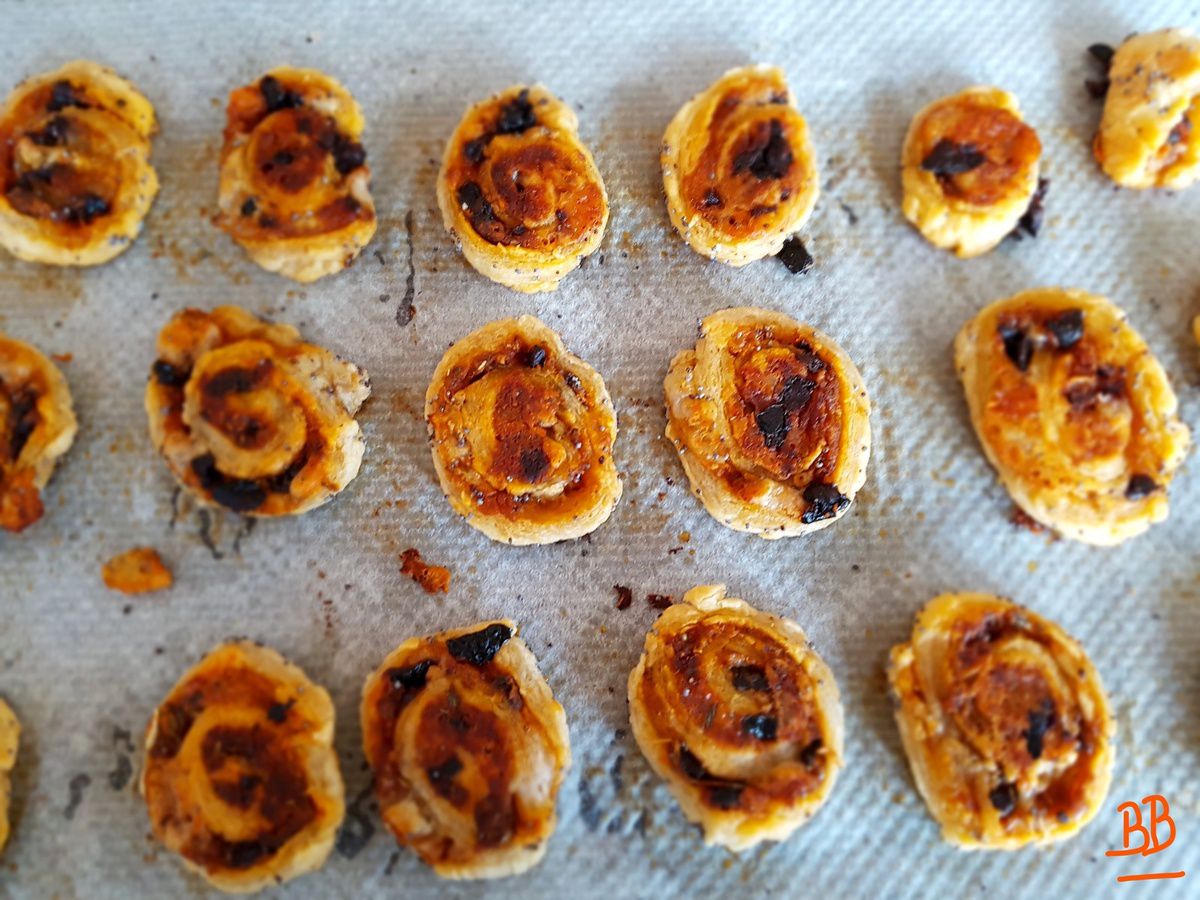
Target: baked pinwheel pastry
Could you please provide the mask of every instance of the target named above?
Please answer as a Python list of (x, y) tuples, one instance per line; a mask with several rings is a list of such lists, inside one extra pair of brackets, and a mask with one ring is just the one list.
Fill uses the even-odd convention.
[(10, 775), (15, 766), (18, 751), (20, 735), (20, 724), (9, 705), (0, 697), (0, 853), (7, 844), (10, 831), (9, 810), (11, 798), (11, 790)]
[(917, 616), (911, 641), (892, 648), (888, 677), (897, 704), (896, 719), (917, 787), (947, 841), (965, 849), (1015, 849), (1030, 844), (1048, 844), (1074, 835), (1097, 814), (1108, 792), (1114, 755), (1112, 744), (1115, 727), (1101, 681), (1081, 646), (1054, 624), (1009, 601), (983, 594), (947, 594), (933, 599)]
[(138, 235), (158, 189), (158, 178), (150, 164), (151, 138), (157, 130), (154, 108), (135, 87), (110, 69), (88, 61), (74, 61), (57, 70), (25, 80), (9, 96), (0, 117), (0, 246), (24, 261), (66, 266), (90, 266), (105, 263), (122, 253)]
[(1041, 143), (1035, 130), (1023, 121), (1016, 96), (993, 86), (974, 86), (925, 106), (912, 120), (902, 151), (903, 212), (907, 219), (935, 246), (952, 250), (960, 257), (974, 257), (990, 250), (1015, 230), (1035, 199), (1039, 185)]
[(1046, 288), (1026, 291), (988, 306), (962, 328), (955, 341), (955, 360), (975, 429), (984, 451), (1016, 504), (1033, 519), (1071, 539), (1099, 545), (1115, 545), (1168, 517), (1167, 488), (1189, 447), (1190, 432), (1177, 416), (1177, 401), (1164, 370), (1116, 306), (1107, 299), (1072, 289)]
[(582, 537), (605, 522), (621, 496), (621, 483), (612, 456), (617, 430), (614, 408), (601, 376), (589, 364), (569, 353), (556, 333), (531, 315), (489, 323), (452, 345), (439, 363), (427, 392), (425, 410), (435, 465), (443, 492), (456, 512), (491, 539), (516, 545), (542, 544)]
[(180, 484), (204, 503), (252, 516), (297, 515), (327, 502), (357, 475), (366, 443), (354, 417), (371, 392), (367, 372), (320, 347), (304, 342), (295, 327), (263, 321), (239, 307), (221, 306), (210, 312), (187, 308), (173, 317), (160, 333), (145, 399), (151, 438)]
[(283, 67), (271, 70), (254, 84), (239, 88), (230, 94), (221, 157), (217, 225), (227, 232), (260, 267), (300, 282), (310, 282), (340, 271), (352, 263), (376, 232), (376, 215), (369, 187), (370, 173), (361, 139), (366, 123), (357, 102), (339, 82), (318, 70)]
[(78, 429), (67, 382), (57, 367), (34, 347), (0, 334), (0, 527), (17, 533), (41, 518), (44, 509), (40, 494), (49, 481), (58, 461), (71, 447)]
[(1104, 173), (1121, 186), (1139, 189), (1158, 187), (1180, 190), (1193, 184), (1200, 175), (1200, 65), (1200, 40), (1188, 29), (1167, 29), (1130, 37), (1114, 52), (1109, 69), (1109, 82), (1102, 119), (1094, 141), (1093, 152)]
[(439, 876), (447, 878), (497, 878), (526, 871), (542, 859), (556, 823), (555, 802), (571, 757), (565, 716), (512, 621), (497, 620), (421, 638), (410, 638), (394, 650), (365, 682), (361, 712), (365, 755), (374, 773), (374, 787), (384, 821), (401, 845), (412, 848)]
[(445, 227), (454, 234), (468, 263), (489, 279), (522, 292), (555, 291), (560, 280), (600, 246), (609, 215), (606, 191), (591, 154), (579, 139), (576, 113), (540, 85), (529, 87), (515, 86), (469, 108), (447, 144), (437, 184), (437, 196)]
[(333, 744), (334, 708), (328, 693), (273, 650), (247, 641), (234, 641), (217, 647), (182, 677), (151, 718), (145, 740), (146, 753), (140, 784), (155, 836), (217, 889), (247, 894), (320, 868), (328, 857), (344, 814), (343, 785)]
[(738, 852), (766, 840), (783, 840), (814, 815), (828, 797), (843, 762), (843, 715), (835, 679), (795, 622), (758, 611), (742, 600), (727, 597), (724, 585), (695, 587), (663, 612), (647, 636), (642, 657), (628, 679), (628, 696), (633, 734), (653, 770), (666, 781), (688, 819), (702, 826), (706, 844), (720, 844)]
[(682, 106), (665, 131), (661, 153), (663, 183), (671, 223), (691, 248), (703, 256), (739, 267), (780, 251), (786, 239), (805, 225), (820, 194), (816, 158), (806, 121), (798, 110), (781, 68), (759, 65), (733, 69)]
[(713, 517), (728, 527), (770, 539), (800, 535), (826, 527), (843, 514), (865, 481), (870, 447), (869, 402), (861, 376), (851, 360), (829, 337), (780, 313), (754, 308), (730, 308), (711, 314), (701, 322), (699, 342), (673, 358), (664, 383), (667, 409), (666, 435), (676, 447), (693, 491)]

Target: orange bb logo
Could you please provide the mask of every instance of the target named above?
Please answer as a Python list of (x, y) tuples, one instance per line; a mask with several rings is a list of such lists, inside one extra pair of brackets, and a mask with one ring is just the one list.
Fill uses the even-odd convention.
[[(1108, 857), (1117, 857), (1140, 855), (1144, 857), (1163, 851), (1174, 843), (1176, 836), (1176, 825), (1171, 815), (1168, 801), (1161, 795), (1155, 794), (1143, 798), (1140, 805), (1131, 801), (1122, 802), (1116, 809), (1122, 816), (1122, 849), (1105, 851)], [(1117, 882), (1125, 882), (1184, 877), (1185, 871), (1122, 875), (1117, 877)]]

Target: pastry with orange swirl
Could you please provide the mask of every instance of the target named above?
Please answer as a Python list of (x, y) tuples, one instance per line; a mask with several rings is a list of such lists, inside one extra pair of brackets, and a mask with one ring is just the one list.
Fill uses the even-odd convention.
[(145, 398), (152, 440), (180, 484), (205, 504), (220, 506), (245, 515), (265, 517), (300, 514), (323, 504), (346, 487), (359, 471), (365, 444), (356, 414), (371, 392), (366, 371), (320, 347), (304, 342), (295, 327), (263, 321), (239, 307), (221, 306), (210, 312), (187, 308), (173, 317), (161, 332)]
[(1130, 36), (1114, 53), (1109, 64), (1108, 85), (1103, 114), (1093, 147), (1094, 155), (1105, 174), (1120, 186), (1137, 189), (1158, 187), (1177, 190), (1191, 186), (1200, 175), (1200, 40), (1190, 30), (1177, 28)]
[(730, 70), (708, 89), (688, 101), (673, 118), (664, 135), (660, 158), (669, 217), (676, 230), (698, 254), (739, 267), (780, 251), (787, 238), (804, 227), (820, 194), (816, 157), (805, 118), (798, 111), (782, 70), (759, 64)]
[(127, 249), (137, 236), (158, 190), (158, 179), (150, 163), (151, 139), (157, 130), (154, 108), (134, 86), (111, 70), (89, 61), (74, 61), (57, 70), (28, 79), (13, 91), (0, 114), (0, 245), (22, 260), (64, 266), (91, 266), (106, 263)]
[(0, 527), (16, 533), (40, 519), (44, 510), (41, 493), (49, 481), (59, 460), (71, 447), (78, 429), (68, 384), (58, 368), (36, 348), (0, 334)]
[(1054, 842), (1074, 835), (1094, 817), (1104, 802), (1112, 775), (1114, 725), (1101, 681), (1081, 646), (1054, 624), (1007, 600), (983, 594), (948, 594), (933, 599), (917, 616), (911, 640), (892, 649), (888, 677), (897, 704), (896, 719), (918, 789), (947, 841), (964, 849), (1011, 849)]
[(4, 699), (0, 697), (0, 854), (5, 849), (10, 833), (10, 823), (9, 812), (11, 789), (11, 775), (16, 763), (21, 731), (20, 724), (12, 709)]
[[(902, 152), (903, 211), (906, 218), (935, 246), (952, 250), (960, 257), (974, 257), (992, 249), (1018, 227), (1035, 203), (1039, 206), (1046, 186), (1039, 181), (1041, 144), (1036, 131), (1022, 120), (1017, 97), (997, 87), (976, 86), (932, 102), (917, 113), (910, 126)], [(1036, 234), (1040, 220), (1027, 226), (1029, 233)]]
[(600, 246), (609, 213), (606, 191), (591, 154), (579, 138), (576, 113), (540, 85), (515, 86), (469, 108), (446, 146), (436, 192), (445, 227), (454, 234), (466, 259), (477, 271), (494, 281), (522, 292), (554, 291), (563, 277)]
[(410, 638), (394, 650), (365, 682), (361, 712), (365, 755), (374, 773), (376, 794), (384, 821), (401, 845), (411, 847), (441, 878), (498, 878), (526, 871), (541, 861), (556, 825), (556, 797), (571, 759), (565, 715), (511, 621), (497, 620), (421, 638)]
[(665, 780), (688, 818), (703, 827), (705, 842), (740, 851), (766, 840), (782, 841), (812, 817), (828, 798), (843, 762), (843, 715), (835, 679), (795, 622), (761, 612), (741, 600), (727, 597), (724, 585), (699, 586), (686, 593), (682, 602), (668, 607), (647, 636), (643, 655), (627, 681), (630, 718), (635, 739), (654, 771)]
[(491, 539), (516, 545), (541, 544), (582, 537), (605, 523), (621, 496), (621, 483), (612, 457), (617, 428), (614, 408), (601, 376), (583, 360), (569, 353), (556, 333), (531, 315), (489, 323), (451, 346), (439, 364), (427, 392), (425, 408), (435, 467), (444, 493), (455, 511)]
[(672, 361), (664, 384), (667, 408), (666, 436), (676, 447), (693, 491), (713, 517), (728, 527), (771, 539), (800, 535), (828, 526), (843, 514), (865, 481), (870, 447), (869, 402), (863, 381), (852, 361), (829, 337), (780, 313), (754, 308), (731, 308), (711, 314), (702, 321), (700, 338), (694, 349), (683, 350)]
[(1113, 545), (1139, 534), (1168, 515), (1167, 488), (1187, 452), (1191, 435), (1177, 415), (1177, 400), (1165, 372), (1139, 335), (1126, 322), (1124, 313), (1105, 298), (1072, 289), (1046, 288), (1027, 291), (989, 305), (963, 327), (955, 341), (955, 360), (975, 429), (986, 455), (1016, 504), (1033, 519), (1071, 539), (1099, 545)]
[(219, 645), (179, 680), (150, 720), (145, 739), (145, 758), (140, 783), (155, 837), (216, 888), (228, 892), (247, 894), (321, 868), (331, 850), (344, 814), (343, 785), (333, 744), (334, 708), (328, 693), (275, 651), (245, 640)]
[(239, 88), (230, 94), (220, 168), (218, 226), (228, 233), (260, 267), (300, 282), (310, 282), (340, 271), (352, 263), (376, 232), (376, 215), (369, 187), (370, 173), (361, 139), (366, 123), (357, 102), (339, 82), (317, 70), (282, 67), (270, 71), (256, 83)]

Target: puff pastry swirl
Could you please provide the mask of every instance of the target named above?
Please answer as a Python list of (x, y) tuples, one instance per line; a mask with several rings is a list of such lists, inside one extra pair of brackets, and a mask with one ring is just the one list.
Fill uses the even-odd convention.
[(376, 232), (376, 216), (369, 188), (370, 173), (363, 144), (364, 118), (358, 103), (339, 82), (318, 70), (283, 67), (269, 71), (256, 83), (233, 90), (229, 99), (220, 168), (218, 224), (263, 268), (303, 283), (340, 271), (352, 263)]
[(489, 323), (452, 345), (439, 363), (427, 392), (425, 408), (434, 461), (443, 492), (456, 512), (491, 539), (517, 545), (549, 543), (581, 537), (604, 524), (621, 496), (621, 484), (612, 455), (618, 426), (611, 400), (601, 376), (583, 360), (569, 353), (556, 333), (531, 315)]
[(220, 645), (181, 678), (151, 718), (145, 740), (146, 755), (140, 781), (155, 836), (217, 889), (247, 894), (320, 868), (331, 850), (344, 813), (343, 785), (333, 745), (334, 707), (328, 694), (274, 651), (244, 640)]
[(986, 455), (1017, 505), (1032, 518), (1067, 537), (1092, 544), (1112, 545), (1139, 534), (1168, 515), (1167, 488), (1189, 447), (1190, 433), (1177, 416), (1177, 400), (1164, 371), (1138, 334), (1126, 323), (1124, 313), (1107, 299), (1072, 289), (1045, 288), (1027, 291), (989, 305), (963, 327), (955, 340), (955, 360), (975, 429)]
[(609, 214), (606, 190), (592, 156), (579, 137), (576, 113), (541, 86), (514, 86), (468, 109), (447, 144), (437, 184), (437, 196), (446, 229), (454, 234), (468, 263), (487, 278), (522, 292), (550, 291), (600, 245)]
[(896, 718), (917, 786), (947, 841), (965, 849), (1014, 849), (1030, 844), (1046, 844), (1072, 836), (1097, 814), (1107, 794), (1114, 757), (1112, 742), (1115, 729), (1104, 688), (1083, 649), (1056, 625), (1008, 601), (984, 594), (949, 594), (933, 599), (917, 616), (911, 641), (892, 648), (888, 677), (897, 705)]
[(74, 61), (57, 70), (28, 79), (13, 91), (0, 114), (0, 245), (22, 260), (65, 266), (90, 266), (105, 263), (124, 252), (137, 236), (158, 190), (158, 179), (150, 163), (151, 139), (157, 129), (154, 108), (134, 86), (111, 70), (89, 61)]
[(711, 314), (702, 321), (696, 348), (682, 351), (672, 360), (664, 383), (667, 409), (666, 437), (675, 445), (693, 490), (712, 516), (728, 527), (773, 539), (807, 533), (825, 527), (843, 514), (865, 481), (870, 448), (869, 402), (863, 381), (852, 361), (829, 337), (780, 313), (751, 308), (731, 308)]
[(354, 416), (371, 392), (366, 371), (320, 347), (304, 342), (294, 327), (264, 321), (237, 307), (223, 306), (208, 312), (189, 308), (175, 315), (160, 333), (145, 400), (152, 439), (180, 484), (203, 502), (252, 516), (296, 515), (327, 502), (357, 475), (366, 443)]
[(571, 759), (565, 715), (511, 621), (497, 620), (403, 642), (365, 682), (361, 715), (365, 753), (375, 775), (375, 787), (384, 820), (400, 844), (410, 847), (440, 876), (448, 878), (492, 878), (520, 873), (535, 865), (543, 856), (556, 823), (555, 806), (558, 791)]
[(42, 517), (43, 511), (41, 492), (49, 481), (58, 461), (71, 447), (78, 429), (67, 382), (57, 367), (34, 347), (0, 334), (0, 527), (17, 533)]
[(780, 251), (786, 239), (805, 225), (818, 199), (819, 185), (815, 153), (806, 121), (798, 110), (781, 68), (757, 65), (733, 69), (681, 107), (665, 131), (661, 153), (663, 181), (670, 221), (682, 237), (698, 254), (739, 267)]
[(643, 655), (628, 679), (628, 695), (633, 736), (653, 769), (665, 780), (688, 818), (702, 826), (706, 842), (739, 851), (765, 840), (783, 840), (809, 819), (827, 799), (843, 761), (843, 716), (835, 679), (796, 623), (761, 612), (739, 599), (727, 598), (724, 585), (695, 587), (660, 616), (646, 639)]

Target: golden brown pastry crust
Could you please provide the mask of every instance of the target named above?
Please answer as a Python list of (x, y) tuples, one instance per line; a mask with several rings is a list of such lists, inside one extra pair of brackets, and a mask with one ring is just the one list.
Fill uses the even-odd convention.
[(579, 138), (576, 113), (540, 85), (528, 87), (517, 85), (469, 108), (447, 144), (437, 185), (437, 196), (446, 229), (454, 234), (468, 263), (489, 279), (523, 292), (550, 291), (588, 255), (599, 247), (608, 218), (607, 192), (591, 155)]
[(666, 435), (676, 447), (694, 493), (718, 522), (771, 539), (803, 534), (825, 527), (842, 515), (865, 480), (870, 449), (869, 402), (862, 379), (852, 361), (829, 337), (780, 313), (754, 308), (731, 308), (711, 314), (702, 321), (697, 347), (680, 352), (672, 361), (664, 384), (667, 409)]
[(900, 732), (918, 788), (947, 841), (965, 849), (1015, 849), (1030, 844), (1046, 844), (1072, 836), (1092, 819), (1104, 803), (1112, 774), (1114, 724), (1100, 679), (1080, 645), (1054, 624), (1007, 600), (983, 594), (946, 594), (932, 600), (917, 616), (911, 641), (893, 647), (888, 673)]
[(392, 652), (364, 684), (361, 714), (365, 754), (375, 774), (375, 788), (383, 819), (400, 844), (411, 848), (443, 878), (495, 878), (524, 872), (541, 860), (556, 823), (555, 801), (571, 757), (565, 715), (511, 621), (497, 620), (421, 638), (408, 639)]
[(281, 67), (266, 73), (258, 82), (233, 90), (229, 99), (220, 170), (218, 226), (228, 233), (260, 267), (304, 283), (338, 272), (350, 265), (376, 232), (376, 215), (369, 187), (370, 173), (361, 141), (365, 122), (357, 102), (339, 82), (318, 70)]
[(34, 347), (0, 334), (0, 527), (17, 533), (39, 519), (44, 511), (40, 493), (49, 481), (58, 461), (71, 447), (78, 429), (67, 382), (57, 367)]
[(668, 212), (674, 228), (698, 254), (738, 267), (780, 251), (785, 240), (805, 225), (820, 195), (816, 158), (806, 121), (798, 110), (781, 68), (757, 65), (732, 69), (681, 107), (664, 133), (661, 162)]
[(21, 730), (19, 722), (8, 704), (0, 697), (0, 854), (5, 849), (10, 833), (9, 809), (11, 800), (11, 775), (16, 763)]
[(140, 784), (155, 836), (211, 884), (226, 892), (249, 893), (320, 868), (332, 848), (344, 814), (343, 785), (333, 744), (334, 708), (328, 693), (273, 650), (244, 640), (218, 646), (180, 679), (150, 720), (145, 741), (146, 754)]
[(105, 263), (123, 252), (138, 235), (158, 189), (157, 176), (149, 161), (152, 135), (158, 130), (152, 105), (133, 85), (109, 69), (89, 61), (74, 61), (53, 72), (26, 79), (10, 94), (0, 115), (0, 245), (22, 260), (65, 266), (90, 266)]
[(765, 840), (783, 840), (815, 814), (828, 797), (842, 763), (843, 717), (837, 686), (829, 669), (812, 649), (797, 623), (758, 611), (741, 600), (726, 597), (724, 585), (695, 587), (678, 603), (667, 608), (646, 638), (644, 653), (627, 681), (633, 735), (652, 768), (665, 780), (688, 818), (702, 826), (707, 844), (722, 844), (738, 852)]
[(621, 496), (621, 484), (612, 455), (618, 426), (611, 400), (601, 376), (583, 360), (569, 353), (556, 333), (532, 315), (490, 323), (453, 344), (440, 361), (427, 392), (425, 410), (435, 465), (442, 489), (454, 510), (491, 539), (517, 545), (550, 543), (580, 537), (604, 524)]
[(145, 394), (151, 438), (180, 484), (203, 502), (252, 516), (297, 515), (329, 501), (357, 475), (364, 450), (364, 437), (354, 416), (371, 392), (366, 371), (324, 349), (303, 341), (295, 327), (263, 321), (239, 307), (221, 306), (210, 312), (187, 308), (172, 318), (159, 335), (157, 353)]
[(1189, 29), (1168, 29), (1132, 36), (1116, 50), (1109, 68), (1109, 84), (1102, 119), (1093, 144), (1094, 156), (1104, 172), (1120, 186), (1139, 189), (1158, 187), (1181, 190), (1194, 183), (1200, 174), (1200, 41)]
[(1022, 120), (1017, 98), (999, 87), (975, 86), (932, 102), (917, 113), (910, 125), (902, 152), (903, 213), (933, 245), (952, 250), (960, 257), (973, 257), (991, 250), (1015, 229), (1033, 199), (1039, 184), (1041, 145), (1036, 132)]
[(1026, 291), (988, 306), (962, 328), (955, 342), (955, 361), (976, 431), (985, 453), (1017, 505), (1035, 520), (1075, 540), (1110, 546), (1142, 532), (1168, 515), (1167, 488), (1189, 447), (1190, 432), (1177, 416), (1177, 401), (1164, 370), (1118, 308), (1107, 299), (1073, 289), (1046, 288)]

